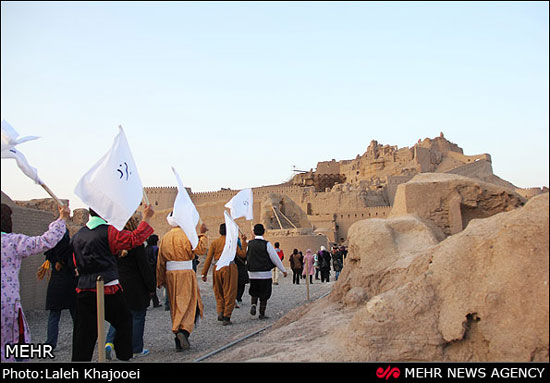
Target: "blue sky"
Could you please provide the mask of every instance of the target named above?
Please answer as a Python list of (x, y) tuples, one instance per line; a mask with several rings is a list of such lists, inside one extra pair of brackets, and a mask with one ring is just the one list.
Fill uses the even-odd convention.
[[(22, 136), (36, 135), (42, 138), (18, 146), (45, 182), (59, 197), (71, 199), (71, 207), (83, 207), (73, 190), (81, 176), (109, 149), (120, 125), (124, 127), (144, 186), (176, 186), (170, 167), (174, 165), (186, 185), (194, 191), (208, 191), (228, 187), (236, 189), (281, 183), (291, 178), (293, 165), (300, 169), (315, 168), (318, 161), (351, 159), (365, 152), (371, 140), (401, 147), (412, 146), (420, 139), (437, 137), (441, 131), (468, 155), (491, 153), (494, 173), (520, 187), (548, 186), (549, 160), (549, 37), (548, 2), (211, 2), (76, 2), (1, 2), (1, 118), (9, 122)], [(2, 160), (1, 190), (14, 199), (47, 198), (44, 191), (21, 173), (13, 160)]]

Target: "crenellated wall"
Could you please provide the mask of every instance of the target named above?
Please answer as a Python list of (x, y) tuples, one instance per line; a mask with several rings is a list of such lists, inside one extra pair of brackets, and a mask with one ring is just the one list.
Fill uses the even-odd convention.
[(522, 196), (528, 199), (540, 194), (544, 193), (548, 193), (549, 191), (548, 187), (537, 187), (533, 188), (516, 188), (515, 191)]
[(161, 210), (165, 209), (172, 208), (175, 199), (177, 195), (177, 187), (145, 187), (144, 189), (149, 201), (155, 210)]
[[(372, 217), (385, 217), (391, 208), (387, 206), (379, 206), (369, 207), (367, 204), (386, 205), (385, 198), (379, 197), (383, 194), (373, 192), (371, 198), (365, 191), (361, 191), (359, 187), (350, 185), (346, 188), (340, 188), (319, 192), (313, 187), (304, 187), (288, 185), (276, 185), (252, 188), (254, 203), (254, 219), (251, 224), (244, 221), (238, 225), (250, 238), (253, 224), (260, 222), (261, 202), (265, 196), (272, 194), (286, 196), (302, 209), (316, 229), (321, 229), (320, 233), (326, 235), (331, 242), (339, 242), (341, 238), (346, 238), (348, 229), (355, 221)], [(210, 240), (216, 237), (219, 225), (223, 222), (224, 205), (240, 190), (218, 190), (220, 191), (190, 193), (191, 198), (198, 210), (202, 221), (208, 225), (210, 229), (208, 235)], [(177, 194), (177, 188), (173, 187), (147, 187), (145, 189), (150, 201), (156, 210), (171, 209)], [(410, 178), (398, 176), (386, 179), (392, 186), (393, 191), (398, 184)]]

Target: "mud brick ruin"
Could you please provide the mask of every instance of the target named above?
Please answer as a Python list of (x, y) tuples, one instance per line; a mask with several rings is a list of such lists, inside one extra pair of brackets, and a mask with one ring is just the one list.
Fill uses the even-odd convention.
[[(514, 191), (526, 198), (541, 193), (548, 189), (521, 189), (493, 174), (490, 154), (465, 155), (460, 147), (446, 139), (442, 132), (438, 138), (420, 140), (412, 147), (399, 148), (395, 146), (382, 145), (372, 140), (365, 153), (352, 160), (318, 162), (316, 169), (297, 174), (288, 182), (277, 185), (253, 187), (254, 209), (254, 219), (251, 224), (243, 219), (236, 220), (242, 230), (251, 238), (253, 224), (260, 222), (267, 228), (266, 239), (280, 242), (285, 253), (290, 254), (295, 247), (302, 251), (307, 248), (318, 249), (320, 245), (347, 244), (348, 230), (354, 222), (370, 218), (386, 218), (392, 209), (398, 186), (407, 182), (419, 173), (445, 173), (461, 175), (497, 185)], [(209, 226), (210, 240), (217, 237), (217, 229), (223, 221), (224, 206), (239, 190), (223, 189), (219, 191), (193, 193), (188, 189), (191, 198), (199, 211), (202, 221)], [(164, 213), (156, 215), (154, 225), (160, 236), (170, 229), (164, 219), (172, 207), (177, 194), (176, 187), (146, 187), (146, 192), (156, 211)]]

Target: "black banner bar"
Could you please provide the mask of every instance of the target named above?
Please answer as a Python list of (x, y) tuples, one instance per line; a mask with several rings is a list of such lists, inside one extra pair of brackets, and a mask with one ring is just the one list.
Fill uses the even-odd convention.
[(172, 375), (192, 379), (202, 373), (206, 373), (209, 380), (218, 377), (223, 378), (232, 377), (254, 377), (258, 378), (273, 374), (288, 376), (296, 375), (308, 381), (326, 381), (338, 376), (338, 380), (349, 378), (358, 379), (362, 382), (396, 383), (407, 382), (413, 383), (442, 382), (548, 382), (549, 363), (405, 363), (382, 362), (360, 363), (212, 363), (205, 362), (197, 363), (148, 363), (132, 362), (86, 363), (23, 363), (2, 363), (2, 382), (44, 382), (48, 381), (65, 382), (107, 383), (124, 381), (128, 383), (153, 382)]

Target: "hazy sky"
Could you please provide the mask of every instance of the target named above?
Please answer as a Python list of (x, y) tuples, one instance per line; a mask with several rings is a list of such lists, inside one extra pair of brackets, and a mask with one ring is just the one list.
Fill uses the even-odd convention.
[[(181, 2), (77, 2), (1, 2), (1, 116), (23, 136), (34, 135), (42, 138), (19, 146), (44, 182), (61, 198), (71, 199), (71, 207), (83, 207), (73, 191), (79, 179), (110, 147), (121, 124), (124, 128), (144, 186), (176, 186), (176, 181), (170, 167), (174, 166), (187, 186), (196, 191), (245, 188), (281, 183), (292, 177), (292, 166), (306, 170), (316, 167), (317, 161), (351, 159), (365, 152), (371, 140), (401, 147), (412, 146), (420, 139), (437, 137), (441, 131), (469, 155), (491, 153), (495, 174), (519, 187), (549, 186), (549, 2), (379, 2)], [(13, 160), (1, 160), (1, 189), (16, 201), (49, 196), (22, 173)]]

